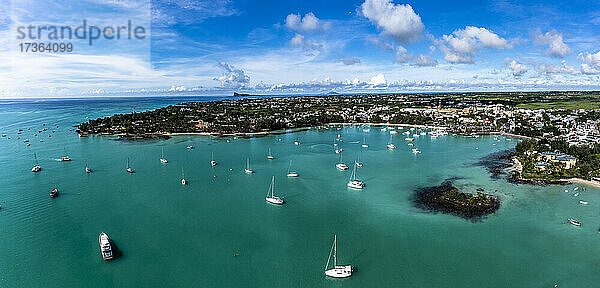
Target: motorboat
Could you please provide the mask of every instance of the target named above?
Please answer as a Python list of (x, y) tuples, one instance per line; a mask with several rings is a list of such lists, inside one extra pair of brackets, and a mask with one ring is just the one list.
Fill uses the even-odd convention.
[(101, 252), (103, 259), (103, 260), (107, 261), (113, 259), (114, 257), (112, 249), (108, 235), (106, 233), (102, 232), (99, 236), (99, 243)]
[(53, 198), (57, 197), (59, 193), (57, 188), (55, 187), (51, 190), (50, 195), (50, 197)]

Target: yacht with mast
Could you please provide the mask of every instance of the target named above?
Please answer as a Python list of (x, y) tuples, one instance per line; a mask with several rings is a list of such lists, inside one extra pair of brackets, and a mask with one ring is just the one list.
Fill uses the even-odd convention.
[(348, 168), (348, 166), (344, 163), (342, 161), (342, 155), (340, 154), (339, 162), (335, 165), (337, 169), (342, 170), (347, 170)]
[(87, 161), (86, 159), (85, 166), (85, 172), (87, 173), (91, 173), (92, 171), (88, 166)]
[(64, 156), (61, 157), (60, 161), (71, 161), (72, 159), (67, 155), (66, 150), (65, 148), (65, 152)]
[(274, 194), (274, 177), (273, 175), (272, 180), (269, 189), (266, 196), (265, 200), (269, 203), (277, 205), (282, 205), (284, 204), (284, 200)]
[(211, 160), (210, 162), (211, 166), (215, 166), (219, 164), (214, 160), (214, 152), (211, 152)]
[(249, 158), (247, 158), (247, 165), (245, 169), (244, 170), (247, 174), (251, 174), (254, 173), (254, 170), (250, 169), (249, 160)]
[(366, 148), (370, 147), (369, 146), (366, 141), (366, 136), (364, 136), (363, 139), (363, 145), (362, 143), (361, 147)]
[(160, 161), (163, 163), (168, 163), (168, 160), (164, 158), (164, 147), (161, 147), (161, 156)]
[(99, 243), (101, 252), (103, 259), (103, 260), (107, 261), (113, 259), (113, 253), (109, 238), (107, 234), (103, 232), (99, 234)]
[(291, 168), (292, 160), (290, 160), (287, 173), (287, 177), (297, 177), (300, 175), (297, 172), (293, 171), (291, 171)]
[(361, 180), (358, 180), (356, 175), (357, 171), (357, 165), (355, 164), (349, 181), (346, 185), (350, 188), (359, 189), (363, 189), (365, 185)]
[(37, 172), (41, 171), (41, 167), (39, 166), (37, 158), (36, 153), (34, 153), (35, 164), (31, 170), (33, 172)]
[[(353, 270), (351, 265), (337, 265), (337, 235), (334, 235), (334, 240), (325, 268), (324, 272), (326, 276), (336, 278), (346, 278), (351, 276)], [(329, 265), (332, 255), (333, 257), (333, 268), (329, 269)]]
[(184, 176), (184, 171), (182, 166), (182, 175), (181, 184), (183, 185), (187, 185), (187, 182)]
[(273, 155), (272, 157), (271, 148), (269, 148), (269, 153), (268, 151), (267, 159), (271, 160), (275, 159)]
[(130, 164), (129, 158), (128, 156), (127, 161), (126, 171), (129, 173), (134, 173), (134, 170), (131, 168), (129, 162)]
[(357, 156), (357, 161), (356, 159), (355, 165), (358, 167), (363, 167), (362, 161), (361, 163), (360, 160), (360, 151), (359, 154)]
[(390, 149), (395, 149), (396, 147), (392, 142), (392, 136), (394, 135), (390, 135), (390, 139), (388, 145), (387, 143), (387, 148)]

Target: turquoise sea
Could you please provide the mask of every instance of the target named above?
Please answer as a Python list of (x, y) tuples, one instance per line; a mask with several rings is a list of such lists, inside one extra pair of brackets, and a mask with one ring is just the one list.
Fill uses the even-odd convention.
[[(91, 118), (151, 109), (184, 100), (171, 98), (120, 98), (97, 100), (0, 100), (0, 134), (8, 134), (0, 139), (0, 287), (463, 287), (597, 287), (600, 282), (600, 190), (589, 187), (577, 197), (572, 196), (575, 185), (546, 187), (510, 184), (503, 179), (493, 179), (486, 169), (476, 164), (482, 157), (514, 147), (518, 139), (488, 137), (470, 138), (448, 135), (433, 139), (423, 135), (413, 142), (423, 153), (415, 156), (401, 134), (394, 135), (396, 151), (385, 149), (390, 133), (373, 126), (368, 133), (357, 127), (323, 129), (246, 139), (221, 138), (200, 136), (178, 136), (165, 140), (139, 141), (119, 141), (107, 136), (78, 137), (72, 126)], [(451, 177), (458, 177), (455, 183), (461, 190), (475, 192), (478, 187), (501, 198), (502, 206), (496, 213), (476, 223), (450, 215), (422, 211), (413, 207), (411, 198), (414, 190), (424, 186), (434, 186)], [(349, 279), (328, 279), (322, 274), (335, 233), (338, 237), (339, 263), (356, 266), (355, 274)], [(362, 191), (346, 188), (351, 171), (338, 171), (334, 165), (339, 160), (332, 145), (340, 133), (343, 161), (349, 164), (359, 156), (364, 165), (357, 174), (367, 185)], [(106, 231), (123, 255), (109, 263), (102, 261), (97, 236)], [(264, 198), (272, 176), (275, 176), (275, 191), (287, 201), (282, 207), (266, 204)], [(31, 173), (34, 151), (43, 170), (38, 173)], [(285, 177), (290, 159), (300, 178)], [(53, 200), (48, 196), (54, 182), (61, 194)], [(583, 223), (582, 228), (567, 224), (567, 218), (575, 218)], [(57, 161), (65, 152), (74, 160), (67, 163)], [(244, 174), (247, 157), (255, 174)], [(128, 156), (135, 174), (124, 172)], [(212, 152), (220, 165), (213, 167), (209, 164)], [(189, 185), (180, 185), (182, 167)], [(169, 164), (159, 162), (162, 147)], [(90, 175), (84, 172), (85, 160), (93, 171)], [(270, 147), (276, 160), (265, 159)], [(186, 100), (210, 100), (218, 98), (194, 98)], [(589, 201), (589, 205), (580, 205), (577, 200)], [(361, 149), (363, 138), (370, 145)], [(24, 139), (30, 139), (31, 147), (25, 146)]]

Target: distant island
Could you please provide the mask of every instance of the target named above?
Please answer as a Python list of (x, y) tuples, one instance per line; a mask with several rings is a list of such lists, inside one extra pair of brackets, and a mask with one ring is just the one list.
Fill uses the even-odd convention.
[(500, 206), (500, 201), (497, 197), (486, 194), (480, 191), (474, 194), (460, 192), (457, 188), (453, 186), (452, 180), (447, 180), (438, 186), (426, 187), (416, 190), (414, 202), (418, 208), (431, 211), (447, 213), (459, 216), (468, 219), (476, 221), (487, 215), (495, 212)]

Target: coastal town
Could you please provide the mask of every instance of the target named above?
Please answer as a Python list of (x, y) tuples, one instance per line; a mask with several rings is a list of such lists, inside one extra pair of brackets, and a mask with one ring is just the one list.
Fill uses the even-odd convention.
[[(210, 102), (190, 102), (139, 113), (119, 114), (103, 118), (93, 119), (79, 125), (78, 130), (81, 136), (95, 134), (140, 137), (167, 136), (175, 134), (234, 135), (246, 137), (274, 132), (332, 124), (412, 125), (444, 129), (453, 134), (474, 137), (481, 135), (507, 135), (525, 139), (516, 150), (517, 159), (520, 163), (522, 179), (557, 179), (577, 177), (588, 179), (600, 177), (600, 152), (593, 147), (600, 142), (600, 110), (586, 109), (579, 104), (594, 96), (579, 92), (533, 92), (507, 93), (462, 93), (357, 95), (305, 96), (299, 97), (268, 97), (248, 96)], [(548, 108), (540, 107), (538, 103), (549, 103)], [(566, 103), (563, 109), (555, 103)]]

